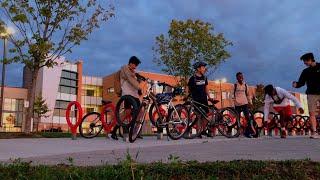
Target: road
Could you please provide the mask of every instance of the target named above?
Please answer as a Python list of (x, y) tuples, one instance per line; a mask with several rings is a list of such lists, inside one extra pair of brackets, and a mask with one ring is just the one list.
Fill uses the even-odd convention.
[(19, 159), (35, 164), (46, 164), (50, 165), (61, 164), (72, 164), (80, 166), (92, 166), (106, 164), (115, 164), (124, 159), (128, 153), (138, 162), (145, 163), (159, 161), (168, 162), (170, 156), (184, 161), (195, 160), (202, 162), (222, 160), (225, 161), (245, 159), (256, 160), (278, 160), (301, 159), (310, 159), (316, 161), (320, 161), (320, 140), (315, 140), (305, 136), (293, 136), (286, 139), (281, 139), (278, 137), (263, 137), (256, 139), (239, 138), (229, 139), (221, 137), (187, 140), (169, 141), (165, 138), (162, 140), (156, 140), (156, 137), (147, 137), (132, 144), (123, 142), (122, 140), (116, 141), (104, 138), (86, 139), (79, 138), (75, 141), (68, 138), (59, 138), (53, 139), (49, 138), (29, 139), (0, 139), (0, 162), (11, 162), (12, 160)]

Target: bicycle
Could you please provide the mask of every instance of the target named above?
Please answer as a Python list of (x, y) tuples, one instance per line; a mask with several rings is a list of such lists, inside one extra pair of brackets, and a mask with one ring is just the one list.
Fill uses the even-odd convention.
[[(129, 130), (129, 140), (132, 144), (135, 141), (138, 135), (141, 131), (145, 120), (148, 109), (150, 109), (152, 105), (155, 109), (155, 112), (149, 110), (149, 115), (151, 112), (153, 118), (154, 123), (157, 127), (166, 128), (166, 130), (168, 137), (174, 140), (180, 139), (186, 131), (188, 124), (187, 109), (183, 106), (180, 105), (178, 106), (173, 105), (172, 100), (177, 94), (178, 90), (175, 92), (166, 94), (166, 96), (170, 98), (169, 102), (165, 101), (168, 105), (168, 113), (166, 114), (164, 109), (160, 107), (163, 103), (157, 99), (157, 95), (152, 92), (153, 87), (158, 83), (150, 79), (141, 76), (140, 78), (147, 83), (148, 86), (147, 91), (145, 96), (144, 96), (137, 115), (136, 115), (131, 124)], [(160, 83), (160, 85), (171, 86), (165, 83)]]
[[(249, 111), (249, 115), (250, 117), (253, 121), (253, 127), (255, 131), (253, 137), (259, 137), (260, 134), (263, 129), (263, 112), (261, 111), (254, 111), (256, 112)], [(248, 125), (248, 121), (245, 117), (243, 112), (241, 112), (239, 116), (240, 120), (241, 130), (241, 134), (243, 134), (245, 129), (246, 129)]]
[[(187, 132), (184, 137), (184, 138), (188, 139), (192, 139), (200, 136), (201, 134), (215, 131), (215, 129), (218, 129), (219, 133), (227, 138), (238, 137), (240, 133), (240, 125), (239, 118), (236, 111), (231, 108), (226, 108), (218, 109), (215, 105), (220, 101), (214, 100), (208, 100), (212, 105), (205, 105), (193, 100), (189, 95), (185, 104), (185, 105), (190, 107), (188, 112), (189, 116), (189, 124)], [(207, 114), (201, 106), (209, 109), (209, 112)]]
[(106, 134), (110, 133), (112, 129), (116, 124), (117, 122), (115, 118), (115, 108), (111, 101), (106, 101), (102, 100), (102, 105), (103, 105), (102, 109), (100, 113), (96, 112), (91, 112), (87, 114), (82, 118), (82, 122), (79, 126), (79, 131), (81, 136), (85, 138), (93, 138), (99, 135), (103, 129)]
[[(299, 115), (291, 115), (290, 119), (287, 123), (285, 128), (289, 131), (287, 132), (292, 132), (296, 129), (299, 133), (303, 128), (304, 130), (304, 120), (303, 116)], [(264, 123), (264, 128), (268, 130), (268, 135), (271, 136), (272, 132), (272, 130), (275, 130), (281, 133), (282, 129), (281, 130), (280, 117), (281, 119), (280, 114), (274, 113), (275, 112), (270, 112), (269, 115), (270, 122), (266, 125)]]

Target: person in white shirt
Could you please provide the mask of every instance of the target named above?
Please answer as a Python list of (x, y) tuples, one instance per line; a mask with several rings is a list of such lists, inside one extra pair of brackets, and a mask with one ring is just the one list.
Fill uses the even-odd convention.
[(301, 104), (296, 97), (295, 97), (290, 93), (284, 89), (283, 89), (279, 87), (273, 87), (273, 85), (267, 85), (264, 89), (265, 93), (265, 97), (264, 116), (264, 120), (265, 124), (268, 121), (270, 106), (273, 105), (274, 110), (280, 114), (281, 134), (281, 138), (286, 138), (286, 133), (285, 128), (287, 123), (290, 119), (292, 115), (291, 107), (290, 104), (290, 100), (294, 102), (294, 103), (298, 108), (300, 113), (303, 115), (304, 111)]

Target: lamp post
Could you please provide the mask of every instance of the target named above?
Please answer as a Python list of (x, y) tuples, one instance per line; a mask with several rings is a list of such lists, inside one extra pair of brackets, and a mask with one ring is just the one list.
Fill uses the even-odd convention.
[(5, 79), (5, 75), (7, 54), (7, 39), (10, 35), (14, 33), (14, 30), (11, 28), (7, 27), (4, 32), (0, 33), (0, 38), (4, 39), (3, 40), (3, 54), (2, 71), (1, 88), (1, 95), (0, 106), (1, 104), (0, 111), (0, 126), (2, 126), (3, 117), (4, 97), (4, 93)]
[(215, 81), (218, 85), (219, 82), (220, 92), (220, 97), (221, 109), (223, 106), (223, 98), (222, 87), (222, 83), (226, 83), (227, 81), (227, 79), (225, 78), (221, 78), (223, 79), (219, 79)]

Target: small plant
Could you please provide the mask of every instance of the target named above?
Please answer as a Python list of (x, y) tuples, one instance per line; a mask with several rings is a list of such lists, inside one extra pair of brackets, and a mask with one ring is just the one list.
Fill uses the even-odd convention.
[(179, 156), (177, 156), (170, 154), (168, 158), (168, 161), (171, 163), (180, 163), (181, 161)]
[(68, 157), (67, 160), (69, 164), (73, 166), (74, 164), (74, 159), (72, 157)]

